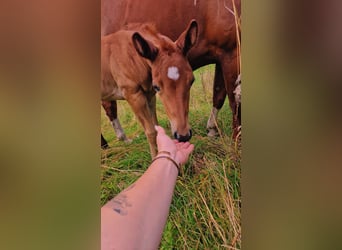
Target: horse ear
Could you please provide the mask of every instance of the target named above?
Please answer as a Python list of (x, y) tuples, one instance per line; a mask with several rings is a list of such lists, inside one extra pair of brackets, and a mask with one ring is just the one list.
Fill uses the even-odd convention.
[(158, 48), (151, 43), (151, 42), (145, 39), (137, 32), (135, 32), (132, 37), (133, 44), (135, 48), (139, 55), (152, 61), (154, 61), (158, 53)]
[(194, 46), (197, 41), (198, 33), (198, 26), (197, 21), (193, 19), (194, 20), (191, 20), (188, 26), (184, 32), (180, 35), (176, 42), (177, 46), (181, 48), (183, 52), (184, 55), (187, 55), (188, 51)]

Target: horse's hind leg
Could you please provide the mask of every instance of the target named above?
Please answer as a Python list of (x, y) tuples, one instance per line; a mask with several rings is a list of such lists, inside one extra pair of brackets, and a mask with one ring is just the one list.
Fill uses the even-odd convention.
[(241, 131), (240, 132), (241, 128), (241, 74), (239, 74), (237, 79), (235, 83), (235, 88), (233, 92), (234, 93), (235, 101), (237, 106), (236, 110), (236, 119), (238, 119), (239, 124), (240, 124), (238, 128), (239, 134)]
[(208, 136), (212, 137), (217, 135), (218, 134), (217, 123), (217, 118), (219, 110), (221, 109), (225, 101), (227, 93), (226, 90), (224, 82), (223, 74), (221, 66), (218, 62), (215, 68), (215, 73), (213, 89), (213, 105), (211, 113), (207, 123), (207, 126)]
[(115, 131), (116, 135), (118, 139), (124, 141), (128, 141), (126, 136), (122, 128), (118, 118), (117, 115), (117, 105), (116, 101), (102, 101), (102, 105), (106, 113), (106, 114), (110, 120)]
[(223, 55), (221, 59), (222, 70), (226, 89), (229, 101), (230, 107), (232, 111), (233, 117), (233, 122), (232, 126), (233, 132), (233, 136), (234, 140), (240, 133), (241, 125), (241, 107), (239, 111), (239, 106), (241, 106), (241, 103), (237, 103), (234, 92), (237, 86), (236, 87), (236, 83), (238, 76), (238, 67), (236, 49), (235, 50), (231, 52), (233, 53)]
[(103, 149), (107, 149), (108, 148), (108, 144), (106, 140), (104, 138), (101, 132), (101, 148)]

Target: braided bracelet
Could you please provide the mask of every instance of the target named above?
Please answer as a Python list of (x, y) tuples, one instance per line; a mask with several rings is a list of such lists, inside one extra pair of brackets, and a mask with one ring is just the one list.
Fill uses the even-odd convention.
[(176, 167), (178, 171), (178, 173), (180, 172), (180, 168), (178, 164), (177, 164), (175, 160), (168, 156), (164, 155), (159, 155), (161, 156), (157, 156), (152, 160), (151, 165), (155, 160), (163, 158), (170, 160)]

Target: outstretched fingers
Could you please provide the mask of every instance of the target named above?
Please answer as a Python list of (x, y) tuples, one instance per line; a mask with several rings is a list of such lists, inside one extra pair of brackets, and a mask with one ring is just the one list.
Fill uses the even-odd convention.
[(164, 128), (160, 126), (156, 125), (155, 126), (155, 130), (157, 131), (158, 135), (165, 135), (166, 134)]
[(157, 132), (157, 139), (158, 151), (167, 151), (171, 153), (171, 157), (175, 157), (180, 164), (184, 163), (188, 160), (189, 156), (194, 149), (194, 145), (189, 142), (180, 142), (177, 140), (171, 140), (171, 138), (170, 137), (166, 135), (164, 128), (161, 128), (163, 127), (155, 125), (155, 129)]
[(194, 149), (194, 145), (189, 143), (189, 142), (181, 142), (176, 144), (177, 150), (177, 154), (178, 162), (181, 164), (183, 164), (188, 160), (189, 156)]
[(194, 149), (194, 145), (187, 142), (188, 143), (186, 143), (181, 146), (183, 151), (184, 151), (189, 155)]

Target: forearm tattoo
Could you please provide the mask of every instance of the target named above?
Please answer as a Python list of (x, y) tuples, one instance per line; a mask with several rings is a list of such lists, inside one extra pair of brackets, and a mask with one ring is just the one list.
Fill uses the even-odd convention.
[(132, 205), (127, 198), (127, 195), (125, 194), (127, 191), (132, 189), (135, 185), (136, 184), (133, 184), (119, 194), (111, 200), (112, 205), (113, 205), (112, 209), (119, 214), (123, 216), (128, 214), (128, 207), (131, 207)]

